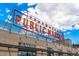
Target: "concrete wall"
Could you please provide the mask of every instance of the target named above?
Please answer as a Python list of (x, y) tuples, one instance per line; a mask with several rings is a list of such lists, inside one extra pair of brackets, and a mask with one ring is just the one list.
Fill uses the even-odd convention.
[(18, 49), (14, 48), (1, 47), (0, 48), (0, 56), (17, 56)]
[[(20, 35), (13, 33), (10, 34), (10, 33), (6, 31), (0, 30), (0, 43), (8, 44), (13, 45), (18, 45), (19, 42), (24, 43), (35, 45), (39, 47), (42, 47), (44, 50), (46, 46), (47, 47), (53, 48), (52, 49), (57, 51), (62, 50), (65, 52), (66, 52), (70, 51), (74, 53), (79, 51), (79, 50), (77, 50), (73, 48), (71, 47), (73, 46), (67, 46), (69, 47), (65, 46), (62, 48), (61, 49), (58, 43), (49, 43), (39, 40), (32, 38), (26, 37), (28, 38), (24, 37), (26, 36)], [(17, 50), (17, 48), (13, 49), (15, 48), (9, 48), (10, 51), (8, 51), (8, 48), (4, 47), (0, 47), (0, 55), (7, 55), (11, 54), (12, 55), (17, 55), (18, 48)], [(44, 54), (42, 55), (47, 55), (47, 53), (45, 52), (41, 52)], [(41, 53), (40, 54), (38, 50), (37, 54), (38, 53), (39, 56)], [(9, 53), (9, 52), (10, 52), (11, 53)], [(57, 56), (57, 53), (56, 54)]]
[(17, 45), (20, 40), (19, 41), (19, 36), (17, 34), (13, 33), (11, 34), (6, 31), (4, 31), (0, 30), (0, 43), (10, 44), (15, 45)]

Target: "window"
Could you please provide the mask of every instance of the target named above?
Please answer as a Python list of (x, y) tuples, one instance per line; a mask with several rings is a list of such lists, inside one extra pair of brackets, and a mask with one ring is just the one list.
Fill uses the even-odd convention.
[(18, 51), (18, 56), (36, 56), (36, 52), (32, 51)]

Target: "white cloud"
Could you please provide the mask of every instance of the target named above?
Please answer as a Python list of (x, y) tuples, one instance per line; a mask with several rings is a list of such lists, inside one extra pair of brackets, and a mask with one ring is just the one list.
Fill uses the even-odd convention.
[(75, 24), (74, 28), (77, 30), (79, 30), (79, 24)]
[(11, 21), (10, 21), (7, 19), (6, 18), (5, 22), (11, 23)]
[(11, 23), (12, 16), (10, 15), (8, 15), (6, 20), (4, 21), (10, 23)]
[(57, 28), (62, 30), (66, 30), (79, 29), (77, 26), (79, 25), (74, 26), (76, 27), (71, 27), (75, 24), (78, 24), (79, 22), (79, 4), (76, 4), (72, 3), (74, 4), (70, 3), (51, 3), (53, 4), (46, 3), (42, 3), (44, 4), (41, 3), (39, 4), (38, 4), (35, 10), (31, 8), (27, 9), (33, 14), (35, 14), (36, 11), (37, 13), (38, 18), (40, 18), (40, 20), (49, 24)]
[(64, 35), (70, 35), (71, 33), (72, 32), (68, 32), (64, 33)]
[(20, 6), (18, 5), (22, 5), (22, 3), (18, 3), (17, 5)]
[(2, 30), (8, 31), (8, 29), (1, 27), (0, 28)]
[(6, 13), (9, 13), (10, 11), (7, 7), (6, 9)]
[(35, 3), (28, 3), (28, 6), (31, 6), (37, 4)]
[(70, 34), (70, 32), (65, 33), (68, 34)]
[(28, 8), (29, 14), (32, 15), (36, 16), (35, 12), (37, 11), (33, 8)]
[(11, 20), (12, 18), (12, 16), (10, 15), (8, 15), (8, 19)]
[(26, 14), (27, 16), (27, 11), (21, 11), (21, 12)]

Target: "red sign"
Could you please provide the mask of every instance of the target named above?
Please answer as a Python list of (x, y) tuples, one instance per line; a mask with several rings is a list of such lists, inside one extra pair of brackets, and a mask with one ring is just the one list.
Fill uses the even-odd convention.
[[(16, 24), (21, 23), (19, 24), (23, 25), (23, 28), (26, 29), (32, 32), (33, 33), (38, 33), (38, 31), (41, 33), (43, 33), (43, 35), (46, 34), (48, 34), (48, 36), (52, 36), (58, 38), (59, 38), (62, 36), (58, 33), (57, 33), (48, 27), (49, 26), (44, 25), (44, 23), (40, 24), (42, 23), (37, 23), (39, 22), (32, 20), (34, 19), (38, 19), (36, 18), (32, 18), (31, 14), (30, 16), (27, 14), (25, 14), (17, 10), (15, 10), (15, 20)], [(23, 14), (25, 16), (26, 17), (22, 18)], [(46, 30), (46, 32), (44, 34), (44, 30)], [(28, 28), (29, 29), (27, 29), (27, 28)]]

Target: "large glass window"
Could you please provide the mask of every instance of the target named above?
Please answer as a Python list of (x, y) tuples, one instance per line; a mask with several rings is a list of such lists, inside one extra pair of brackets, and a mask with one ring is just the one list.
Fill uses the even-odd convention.
[[(27, 45), (24, 43), (19, 42), (19, 46), (22, 46), (24, 48), (20, 48), (18, 52), (18, 56), (35, 56), (36, 54), (35, 46), (33, 45), (34, 46), (30, 45), (32, 46), (28, 45)], [(29, 49), (26, 49), (27, 48)]]
[(36, 52), (28, 51), (18, 51), (18, 56), (36, 56)]

